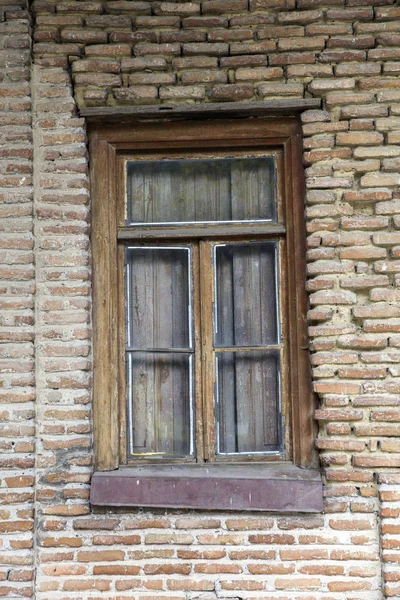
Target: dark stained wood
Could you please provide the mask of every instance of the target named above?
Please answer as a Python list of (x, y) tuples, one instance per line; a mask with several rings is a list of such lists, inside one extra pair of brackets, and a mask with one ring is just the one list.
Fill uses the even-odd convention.
[(307, 513), (323, 511), (321, 477), (317, 471), (300, 469), (287, 465), (274, 466), (248, 465), (214, 465), (202, 465), (161, 467), (157, 466), (123, 469), (109, 473), (96, 472), (92, 477), (90, 501), (94, 506), (117, 507), (158, 507), (212, 510), (269, 511)]
[(311, 369), (308, 350), (309, 346), (307, 324), (308, 295), (304, 292), (306, 281), (306, 238), (304, 212), (304, 173), (301, 162), (302, 156), (301, 128), (299, 124), (297, 132), (286, 142), (285, 168), (286, 172), (285, 176), (286, 192), (292, 199), (291, 208), (291, 217), (287, 219), (287, 255), (289, 316), (288, 320), (290, 341), (288, 348), (291, 383), (291, 393), (295, 395), (296, 400), (292, 402), (292, 430), (293, 460), (295, 464), (307, 467), (318, 465), (318, 458), (313, 442), (316, 432), (316, 425), (313, 419), (313, 410), (316, 405), (316, 397), (312, 389)]
[(321, 100), (313, 97), (308, 99), (276, 100), (248, 103), (233, 102), (229, 103), (210, 103), (199, 105), (184, 105), (180, 104), (174, 105), (147, 105), (124, 107), (109, 107), (87, 108), (80, 110), (80, 116), (85, 118), (90, 123), (127, 123), (137, 120), (152, 119), (156, 118), (161, 119), (200, 119), (230, 117), (247, 117), (264, 116), (268, 114), (292, 114), (309, 109), (315, 109), (321, 107)]
[(271, 148), (282, 146), (286, 139), (294, 135), (298, 127), (298, 120), (293, 117), (284, 118), (278, 117), (265, 117), (257, 119), (246, 119), (246, 127), (243, 127), (243, 120), (230, 119), (218, 121), (211, 120), (203, 121), (181, 121), (177, 122), (169, 121), (162, 123), (153, 121), (146, 123), (134, 123), (131, 128), (124, 125), (102, 125), (96, 124), (90, 125), (88, 132), (90, 139), (98, 138), (105, 140), (121, 152), (152, 152), (156, 156), (160, 156), (160, 147), (164, 154), (173, 151), (182, 153), (181, 156), (193, 156), (194, 152), (202, 152), (206, 149), (226, 153), (226, 148), (240, 150), (253, 148), (267, 150), (266, 141)]

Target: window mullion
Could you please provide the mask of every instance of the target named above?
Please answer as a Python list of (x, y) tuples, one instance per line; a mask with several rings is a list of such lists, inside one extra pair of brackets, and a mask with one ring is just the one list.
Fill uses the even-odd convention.
[(215, 460), (216, 437), (215, 432), (214, 397), (215, 375), (215, 364), (213, 348), (213, 307), (215, 290), (214, 289), (214, 271), (212, 263), (212, 243), (208, 241), (201, 241), (199, 245), (200, 247), (200, 279), (201, 317), (202, 375), (203, 393), (204, 453), (204, 460), (211, 462)]
[(202, 342), (201, 319), (201, 287), (200, 282), (201, 278), (200, 259), (200, 252), (199, 243), (192, 242), (192, 278), (193, 284), (192, 289), (193, 299), (193, 334), (194, 354), (193, 358), (194, 364), (195, 413), (195, 454), (197, 462), (204, 462), (204, 433), (203, 402), (202, 361)]

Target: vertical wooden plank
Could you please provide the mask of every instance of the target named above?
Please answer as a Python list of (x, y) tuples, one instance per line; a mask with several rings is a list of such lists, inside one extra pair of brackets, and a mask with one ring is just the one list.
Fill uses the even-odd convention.
[[(218, 287), (217, 302), (222, 301), (224, 307), (231, 305), (232, 336), (224, 341), (223, 345), (252, 346), (276, 343), (276, 288), (273, 246), (269, 243), (231, 244), (218, 250), (217, 273), (217, 283)], [(229, 452), (241, 452), (264, 451), (265, 427), (268, 421), (268, 438), (274, 440), (267, 443), (276, 445), (277, 418), (276, 373), (271, 367), (266, 352), (244, 352), (224, 355), (219, 360), (223, 367), (219, 371), (220, 411), (224, 425), (223, 432), (226, 440), (230, 439)], [(263, 389), (266, 372), (271, 376), (270, 388)], [(232, 271), (223, 273), (221, 269), (224, 259), (231, 267)], [(236, 449), (232, 443), (234, 430), (236, 434)], [(217, 315), (222, 314), (218, 305)]]
[(259, 161), (257, 171), (258, 193), (258, 214), (264, 218), (270, 218), (276, 221), (276, 161), (275, 156), (271, 156), (266, 161)]
[(195, 434), (195, 453), (197, 462), (204, 462), (204, 449), (205, 427), (204, 416), (205, 412), (203, 408), (202, 371), (203, 366), (202, 361), (202, 342), (201, 319), (201, 301), (200, 252), (198, 243), (194, 243), (192, 247), (193, 249), (192, 267), (193, 281), (193, 317), (194, 369), (194, 385), (195, 401), (194, 410), (195, 426), (194, 430)]
[(152, 368), (151, 359), (143, 354), (135, 353), (129, 353), (127, 357), (128, 365), (128, 378), (131, 372), (130, 384), (132, 396), (129, 401), (131, 405), (130, 408), (132, 416), (132, 428), (130, 432), (132, 451), (135, 453), (145, 452), (148, 444), (148, 426), (147, 421), (149, 414), (154, 414), (149, 409), (147, 405), (147, 398), (149, 397), (148, 382), (152, 375)]
[[(154, 252), (156, 265), (154, 272), (155, 302), (153, 309), (155, 317), (154, 321), (155, 345), (159, 347), (171, 348), (172, 344), (173, 328), (182, 324), (173, 322), (173, 313), (174, 297), (178, 298), (181, 292), (179, 288), (173, 290), (173, 264), (176, 260), (176, 252), (163, 250)], [(174, 356), (170, 353), (168, 356), (162, 355), (156, 355), (157, 365), (157, 403), (155, 409), (157, 427), (156, 428), (156, 444), (157, 450), (173, 455), (174, 413), (175, 406), (174, 395)], [(179, 393), (179, 402), (184, 403), (184, 398)], [(171, 182), (170, 177), (167, 182)]]
[(217, 430), (219, 438), (219, 452), (222, 454), (237, 452), (237, 420), (236, 401), (237, 395), (236, 382), (235, 358), (233, 353), (221, 352), (216, 354), (217, 359), (218, 379), (218, 388), (216, 392), (218, 395), (218, 405), (216, 408)]
[(181, 220), (191, 222), (198, 220), (197, 215), (199, 208), (196, 197), (196, 176), (194, 172), (189, 173), (188, 165), (185, 167), (183, 162), (182, 169), (182, 176), (177, 179), (176, 187), (177, 189), (176, 193), (181, 202), (180, 210), (178, 214), (181, 215)]
[[(153, 283), (154, 257), (151, 250), (134, 248), (129, 251), (130, 277), (128, 282), (130, 305), (129, 309), (130, 321), (127, 325), (130, 342), (133, 346), (140, 349), (152, 347), (154, 342), (154, 287)], [(131, 404), (132, 418), (132, 440), (135, 452), (147, 452), (153, 445), (153, 437), (155, 412), (154, 399), (154, 386), (155, 368), (153, 355), (135, 352), (130, 358), (133, 371), (133, 379)]]
[(279, 289), (278, 280), (280, 276), (276, 271), (275, 253), (278, 251), (278, 243), (276, 241), (264, 244), (263, 250), (260, 253), (260, 294), (259, 298), (260, 304), (259, 308), (260, 330), (260, 345), (274, 345), (280, 343), (278, 337), (278, 322)]
[[(234, 355), (218, 353), (217, 358), (218, 386), (216, 392), (218, 396), (218, 424), (220, 444), (220, 452), (229, 453), (237, 451), (236, 379)], [(217, 344), (221, 346), (235, 346), (234, 327), (233, 263), (226, 246), (218, 246), (216, 250), (216, 279), (217, 287), (215, 300), (216, 306), (216, 331)]]
[(278, 422), (279, 414), (279, 386), (278, 382), (279, 372), (279, 353), (275, 351), (262, 353), (260, 366), (261, 374), (260, 393), (263, 406), (263, 429), (264, 437), (260, 439), (260, 448), (264, 444), (264, 450), (275, 450), (280, 449), (280, 423)]
[[(126, 210), (128, 223), (139, 223), (146, 222), (146, 199), (145, 195), (146, 183), (146, 168), (140, 169), (137, 166), (137, 162), (133, 160), (128, 162), (126, 178), (126, 190), (127, 208)], [(132, 164), (129, 166), (129, 162)]]
[(110, 470), (118, 468), (119, 460), (118, 362), (118, 311), (117, 288), (117, 243), (115, 168), (115, 149), (105, 141), (96, 139), (91, 142), (92, 217), (93, 221), (92, 250), (93, 254), (93, 300), (95, 317), (93, 338), (94, 348), (94, 372), (93, 391), (95, 399), (94, 406), (94, 425), (96, 452), (96, 469), (101, 470)]
[(232, 187), (230, 171), (231, 169), (230, 165), (231, 161), (228, 159), (221, 159), (216, 165), (216, 169), (215, 178), (217, 182), (217, 195), (215, 207), (215, 214), (211, 216), (210, 220), (230, 221), (232, 217)]
[(119, 408), (119, 460), (120, 464), (125, 464), (127, 459), (127, 403), (126, 380), (126, 359), (125, 346), (126, 342), (125, 309), (126, 296), (124, 292), (125, 288), (124, 266), (125, 248), (121, 244), (118, 248), (118, 280), (117, 287), (120, 292), (118, 295), (118, 343), (118, 386)]
[[(235, 344), (243, 346), (250, 345), (257, 345), (261, 323), (256, 309), (260, 291), (257, 279), (257, 274), (253, 259), (254, 254), (258, 249), (254, 246), (233, 246), (233, 294), (234, 316)], [(254, 415), (262, 415), (262, 411), (258, 405), (258, 390), (254, 383), (254, 357), (235, 353), (236, 395), (237, 430), (237, 451), (244, 453), (249, 450), (256, 451), (257, 445)], [(248, 189), (244, 192), (249, 193)]]
[[(193, 311), (193, 301), (189, 289), (189, 283), (191, 279), (191, 271), (192, 267), (189, 261), (190, 254), (188, 250), (181, 250), (176, 253), (176, 259), (173, 264), (172, 269), (172, 337), (171, 342), (173, 347), (184, 347), (189, 348), (190, 344), (189, 333), (191, 326), (189, 319)], [(173, 370), (174, 384), (173, 407), (173, 435), (175, 452), (181, 455), (187, 455), (190, 450), (190, 412), (189, 355), (173, 355), (178, 367)], [(192, 307), (189, 312), (189, 303)]]
[(200, 241), (200, 266), (201, 288), (202, 351), (202, 385), (204, 401), (204, 455), (205, 461), (215, 461), (215, 425), (214, 402), (215, 366), (214, 360), (213, 343), (213, 315), (214, 287), (212, 261), (212, 244), (207, 241)]
[[(261, 344), (280, 344), (281, 341), (278, 336), (278, 307), (280, 302), (279, 285), (279, 278), (282, 277), (284, 286), (284, 273), (276, 272), (275, 254), (278, 252), (277, 241), (264, 245), (265, 250), (260, 255), (260, 303)], [(265, 438), (264, 442), (266, 446), (271, 445), (276, 447), (280, 444), (281, 426), (279, 410), (279, 387), (278, 383), (279, 369), (279, 358), (275, 359), (275, 352), (265, 354), (263, 366), (263, 391), (262, 395), (263, 401), (264, 427)]]
[(291, 365), (291, 388), (296, 390), (297, 402), (292, 402), (293, 432), (293, 460), (296, 464), (304, 466), (316, 466), (317, 458), (314, 447), (310, 442), (315, 434), (315, 423), (313, 419), (313, 406), (316, 402), (312, 389), (308, 346), (307, 323), (306, 317), (308, 304), (308, 299), (305, 292), (306, 276), (306, 243), (304, 209), (304, 175), (302, 167), (302, 149), (300, 133), (300, 125), (298, 130), (285, 145), (285, 180), (286, 192), (292, 200), (292, 217), (287, 219), (288, 232), (287, 237), (288, 291), (289, 321), (290, 333), (289, 360)]

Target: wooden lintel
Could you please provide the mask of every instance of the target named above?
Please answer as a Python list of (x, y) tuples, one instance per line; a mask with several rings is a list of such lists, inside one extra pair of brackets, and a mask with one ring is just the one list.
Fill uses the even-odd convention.
[(293, 114), (307, 110), (320, 108), (321, 100), (317, 98), (307, 99), (268, 100), (261, 102), (243, 102), (211, 103), (184, 105), (180, 104), (174, 105), (161, 104), (157, 105), (145, 105), (110, 107), (81, 108), (80, 116), (85, 118), (91, 124), (124, 123), (138, 120), (161, 119), (182, 119), (186, 118), (201, 119), (231, 117), (262, 116), (288, 114)]

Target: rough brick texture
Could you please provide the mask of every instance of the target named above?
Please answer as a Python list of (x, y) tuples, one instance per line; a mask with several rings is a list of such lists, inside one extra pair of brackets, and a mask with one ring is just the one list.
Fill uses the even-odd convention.
[(31, 124), (30, 53), (31, 40), (29, 19), (24, 1), (0, 2), (0, 314), (0, 548), (0, 597), (31, 597), (33, 590), (33, 528), (35, 415), (34, 410), (35, 391), (34, 332), (34, 301), (35, 279), (33, 245), (32, 129)]
[[(0, 342), (1, 383), (0, 596), (46, 600), (155, 600), (226, 600), (230, 598), (269, 600), (377, 600), (400, 597), (400, 192), (400, 9), (394, 0), (217, 0), (170, 2), (127, 0), (34, 1), (31, 16), (22, 0), (0, 0)], [(308, 237), (309, 332), (314, 386), (320, 398), (318, 445), (324, 477), (325, 509), (324, 515), (253, 515), (174, 511), (120, 511), (93, 514), (88, 501), (93, 457), (91, 431), (91, 315), (89, 182), (85, 125), (76, 108), (133, 104), (225, 102), (304, 97), (321, 97), (321, 109), (303, 113), (304, 161), (307, 189), (305, 215)], [(34, 65), (30, 64), (31, 36), (34, 42)]]

